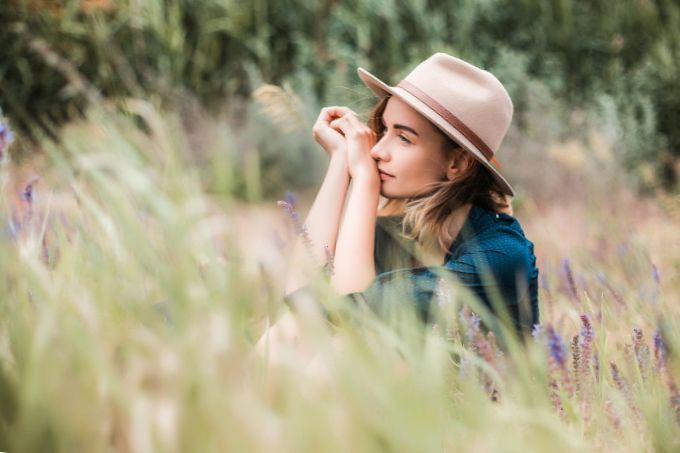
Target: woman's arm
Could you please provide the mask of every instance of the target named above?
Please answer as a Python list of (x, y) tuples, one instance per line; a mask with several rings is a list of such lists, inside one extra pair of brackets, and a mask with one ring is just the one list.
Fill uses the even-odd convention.
[(368, 288), (375, 278), (374, 244), (375, 238), (375, 229), (380, 188), (380, 180), (376, 163), (369, 153), (376, 140), (375, 134), (354, 115), (346, 115), (332, 123), (342, 130), (347, 140), (348, 169), (352, 180), (352, 188), (338, 239), (334, 262), (333, 287), (341, 294), (346, 294), (363, 291)]
[[(330, 162), (324, 179), (305, 221), (305, 225), (311, 244), (311, 253), (314, 258), (314, 266), (321, 266), (326, 260), (326, 246), (331, 254), (335, 253), (336, 243), (342, 211), (348, 189), (350, 177), (348, 170), (348, 165), (345, 139), (342, 134), (329, 126), (330, 121), (351, 111), (345, 107), (328, 107), (322, 109), (313, 129), (313, 136), (330, 155)], [(308, 283), (305, 273), (306, 264), (309, 253), (302, 238), (297, 238), (289, 264), (285, 287), (285, 294), (289, 294)]]
[(363, 291), (368, 288), (375, 278), (375, 267), (374, 252), (375, 230), (380, 185), (369, 179), (353, 179), (351, 192), (338, 240), (334, 263), (334, 273), (332, 279), (333, 287), (341, 294), (346, 294)]

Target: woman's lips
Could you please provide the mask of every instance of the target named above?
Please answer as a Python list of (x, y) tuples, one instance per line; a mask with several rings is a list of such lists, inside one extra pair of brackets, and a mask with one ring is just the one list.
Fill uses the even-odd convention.
[(383, 181), (394, 177), (394, 176), (379, 169), (380, 179), (383, 180)]

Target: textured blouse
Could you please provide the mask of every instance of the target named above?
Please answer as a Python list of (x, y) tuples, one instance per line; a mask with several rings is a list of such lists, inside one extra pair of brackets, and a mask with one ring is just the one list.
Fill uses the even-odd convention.
[[(538, 296), (536, 259), (533, 252), (534, 246), (526, 237), (517, 219), (506, 214), (493, 212), (473, 205), (459, 233), (447, 251), (443, 264), (435, 266), (418, 266), (415, 259), (414, 241), (401, 237), (401, 216), (377, 217), (374, 254), (375, 259), (376, 277), (369, 288), (359, 293), (352, 293), (347, 296), (355, 301), (360, 299), (379, 314), (386, 314), (395, 303), (412, 303), (423, 321), (428, 322), (431, 318), (431, 309), (438, 301), (441, 276), (452, 276), (493, 312), (501, 303), (518, 331), (529, 332), (533, 325), (538, 323)], [(290, 304), (310, 288), (304, 287), (283, 298)]]

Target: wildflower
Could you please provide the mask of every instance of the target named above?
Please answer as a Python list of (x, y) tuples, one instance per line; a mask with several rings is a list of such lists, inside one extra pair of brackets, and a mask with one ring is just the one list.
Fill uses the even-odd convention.
[(637, 364), (641, 374), (641, 376), (644, 380), (646, 376), (646, 372), (649, 362), (650, 354), (649, 347), (645, 343), (643, 338), (643, 334), (642, 330), (638, 328), (634, 328), (632, 336), (633, 338), (633, 349)]
[(565, 416), (565, 412), (559, 393), (560, 384), (558, 379), (561, 375), (562, 386), (570, 391), (569, 378), (566, 369), (566, 357), (564, 344), (561, 337), (549, 323), (546, 327), (545, 338), (547, 339), (548, 353), (548, 383), (550, 391), (550, 398), (554, 407), (563, 418)]
[(561, 337), (554, 329), (551, 325), (548, 325), (546, 334), (547, 334), (548, 343), (550, 356), (560, 368), (566, 367), (566, 359), (565, 348), (564, 343)]
[(542, 326), (539, 324), (534, 324), (532, 328), (532, 332), (531, 334), (535, 341), (539, 341), (541, 339), (542, 335)]
[(6, 123), (0, 121), (0, 161), (4, 156), (6, 150), (13, 141), (14, 140), (14, 136), (12, 131)]
[(549, 292), (550, 290), (550, 286), (547, 277), (544, 273), (540, 273), (539, 276), (539, 287)]
[(591, 359), (591, 352), (593, 336), (593, 329), (590, 320), (586, 314), (581, 314), (580, 317), (582, 325), (580, 334), (581, 338), (581, 343), (580, 347), (581, 351), (581, 364), (580, 369), (581, 373), (585, 374), (589, 372)]
[(307, 229), (306, 225), (302, 224), (298, 213), (294, 205), (286, 201), (278, 201), (277, 205), (283, 208), (287, 213), (292, 222), (295, 229), (297, 235), (301, 237), (309, 252), (311, 252), (312, 242)]
[(295, 193), (291, 191), (287, 191), (284, 197), (285, 202), (286, 202), (290, 205), (295, 208), (296, 207), (298, 202), (298, 198), (296, 194)]
[(654, 355), (656, 366), (659, 369), (664, 368), (666, 364), (667, 358), (667, 352), (665, 344), (662, 335), (661, 330), (657, 329), (655, 333), (653, 338), (654, 348)]
[(596, 351), (593, 355), (592, 360), (592, 365), (594, 374), (597, 381), (599, 381), (599, 369), (600, 371), (599, 364), (599, 355)]
[(545, 294), (545, 301), (549, 308), (551, 313), (553, 309), (552, 302), (552, 296), (551, 291), (550, 284), (546, 275), (545, 272), (539, 272), (539, 288), (544, 290)]
[(653, 279), (656, 285), (659, 286), (660, 284), (660, 273), (656, 265), (654, 264), (652, 264), (652, 271)]
[(466, 328), (466, 336), (469, 343), (474, 349), (475, 347), (474, 341), (479, 331), (480, 323), (480, 318), (465, 305), (461, 311), (459, 316)]
[(610, 369), (614, 383), (623, 396), (627, 404), (634, 414), (639, 416), (640, 412), (639, 409), (635, 403), (629, 386), (625, 379), (621, 375), (619, 370), (615, 363), (612, 360), (610, 363)]
[(577, 302), (579, 298), (577, 288), (569, 259), (565, 258), (562, 262), (562, 266), (564, 274), (566, 278), (569, 291), (572, 298)]
[(652, 263), (652, 273), (654, 284), (655, 284), (652, 296), (652, 302), (654, 305), (657, 301), (658, 296), (660, 292), (660, 273), (656, 265)]
[(581, 356), (580, 354), (579, 339), (579, 335), (573, 335), (571, 344), (572, 356), (572, 362), (574, 381), (574, 385), (576, 394), (578, 395), (580, 391), (580, 381), (579, 376), (580, 372), (579, 368)]
[(35, 199), (35, 185), (39, 179), (39, 176), (34, 176), (25, 187), (23, 192), (21, 196), (22, 200), (26, 202), (30, 205)]

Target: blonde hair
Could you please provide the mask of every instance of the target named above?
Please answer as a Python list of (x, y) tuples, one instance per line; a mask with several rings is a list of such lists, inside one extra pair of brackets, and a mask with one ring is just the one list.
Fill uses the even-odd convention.
[[(390, 199), (380, 208), (379, 215), (403, 215), (402, 234), (407, 238), (422, 243), (436, 239), (437, 244), (441, 250), (445, 252), (454, 238), (449, 228), (449, 221), (452, 213), (466, 204), (470, 203), (495, 212), (512, 212), (509, 203), (509, 198), (503, 192), (489, 170), (476, 159), (472, 158), (469, 166), (454, 179), (433, 183), (425, 188), (424, 195), (406, 199)], [(382, 98), (373, 108), (369, 116), (368, 125), (380, 138), (385, 128), (381, 120), (390, 96), (389, 95)], [(441, 150), (452, 157), (456, 153), (468, 153), (463, 148), (435, 127), (446, 139), (445, 149)]]

